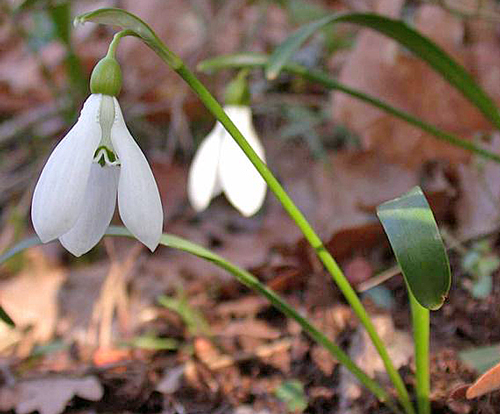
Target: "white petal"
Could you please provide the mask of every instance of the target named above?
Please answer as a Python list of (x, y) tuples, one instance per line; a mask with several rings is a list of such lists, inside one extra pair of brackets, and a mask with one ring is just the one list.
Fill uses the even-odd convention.
[(188, 179), (188, 198), (193, 207), (197, 211), (201, 211), (207, 208), (212, 198), (220, 193), (221, 187), (218, 181), (218, 165), (224, 131), (223, 127), (218, 122), (213, 129), (204, 140), (199, 147), (191, 164)]
[(112, 218), (115, 209), (119, 174), (119, 167), (108, 166), (102, 167), (98, 163), (93, 163), (91, 169), (81, 213), (75, 225), (66, 233), (60, 239), (62, 245), (74, 255), (78, 257), (92, 249), (102, 238)]
[[(260, 208), (264, 202), (266, 191), (266, 183), (249, 160), (241, 149), (227, 132), (223, 139), (219, 165), (219, 178), (221, 182), (224, 193), (233, 206), (239, 210), (245, 216), (250, 216), (256, 213)], [(229, 106), (224, 108), (230, 118), (237, 127), (260, 158), (265, 162), (265, 154), (252, 123), (250, 108), (245, 106)]]
[(98, 121), (98, 117), (101, 99), (101, 95), (91, 95), (86, 101), (77, 122), (56, 147), (50, 156), (41, 174), (34, 191), (32, 206), (32, 221), (36, 232), (43, 242), (47, 242), (59, 237), (71, 229), (76, 222), (79, 216), (94, 154), (101, 138), (101, 129)]
[(111, 141), (121, 163), (121, 167), (118, 190), (118, 198), (119, 210), (122, 221), (132, 234), (153, 252), (159, 243), (163, 226), (163, 211), (158, 188), (150, 167), (144, 155), (126, 127), (118, 101), (114, 99), (116, 115), (116, 119), (111, 130)]

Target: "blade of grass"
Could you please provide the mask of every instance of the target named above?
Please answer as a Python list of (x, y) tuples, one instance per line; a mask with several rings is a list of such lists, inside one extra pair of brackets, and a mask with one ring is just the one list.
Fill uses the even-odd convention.
[[(381, 401), (391, 408), (393, 412), (400, 413), (398, 407), (386, 391), (351, 360), (349, 356), (330, 340), (306, 318), (301, 315), (290, 305), (270, 288), (263, 284), (251, 274), (201, 246), (176, 236), (168, 234), (163, 234), (160, 241), (161, 245), (186, 252), (213, 263), (231, 273), (238, 281), (265, 297), (280, 311), (297, 322), (312, 339), (329, 351), (331, 355), (353, 373), (359, 381)], [(37, 236), (23, 241), (9, 250), (0, 257), (0, 264), (29, 247), (42, 244)], [(117, 226), (109, 226), (106, 236), (116, 236), (135, 238), (126, 228)]]
[(500, 128), (500, 115), (498, 109), (493, 101), (464, 68), (442, 49), (432, 41), (415, 30), (402, 21), (370, 13), (346, 13), (327, 16), (303, 26), (290, 36), (274, 50), (266, 67), (266, 74), (269, 79), (275, 79), (283, 67), (306, 40), (318, 30), (331, 23), (351, 23), (372, 29), (393, 39), (426, 62), (448, 82), (458, 90), (490, 120), (496, 128)]

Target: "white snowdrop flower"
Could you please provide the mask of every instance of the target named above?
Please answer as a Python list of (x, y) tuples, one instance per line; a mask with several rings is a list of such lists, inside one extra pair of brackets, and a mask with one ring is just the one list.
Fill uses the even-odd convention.
[(132, 234), (152, 251), (158, 246), (163, 226), (163, 212), (159, 192), (150, 167), (144, 155), (126, 127), (118, 101), (115, 97), (94, 92), (86, 101), (77, 122), (55, 148), (43, 169), (35, 189), (32, 202), (32, 220), (36, 233), (44, 243), (58, 238), (66, 249), (76, 256), (86, 253), (96, 245), (104, 234), (112, 218), (115, 209), (117, 194), (120, 215), (123, 222)]
[[(188, 180), (188, 197), (195, 211), (201, 211), (207, 208), (212, 198), (223, 192), (232, 205), (243, 215), (248, 217), (256, 213), (263, 204), (266, 192), (266, 183), (241, 149), (221, 124), (218, 121), (213, 129), (204, 140), (199, 147), (190, 168)], [(260, 158), (264, 160), (265, 156), (263, 147), (260, 142), (252, 123), (251, 107), (242, 105), (228, 105), (223, 108), (228, 116), (237, 127)]]

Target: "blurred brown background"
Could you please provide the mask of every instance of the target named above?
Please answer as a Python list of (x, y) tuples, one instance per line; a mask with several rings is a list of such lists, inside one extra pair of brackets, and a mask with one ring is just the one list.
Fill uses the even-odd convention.
[[(0, 268), (0, 303), (19, 325), (15, 331), (0, 324), (0, 388), (0, 411), (60, 413), (69, 401), (80, 410), (162, 412), (237, 412), (238, 406), (248, 407), (248, 413), (284, 412), (286, 404), (272, 393), (288, 378), (297, 377), (305, 386), (308, 412), (338, 412), (363, 395), (356, 412), (381, 412), (378, 405), (337, 368), (325, 351), (305, 338), (297, 327), (218, 268), (164, 247), (152, 255), (133, 241), (113, 238), (101, 243), (85, 257), (75, 260), (56, 242), (24, 252)], [(459, 363), (455, 352), (463, 347), (500, 341), (494, 279), (497, 266), (488, 274), (489, 287), (483, 296), (474, 294), (474, 286), (484, 280), (466, 272), (460, 261), (472, 247), (470, 240), (488, 235), (486, 254), (497, 258), (498, 202), (500, 198), (500, 169), (493, 164), (438, 140), (368, 104), (284, 73), (276, 81), (268, 82), (260, 69), (249, 74), (254, 122), (267, 153), (268, 164), (323, 239), (355, 286), (393, 264), (385, 239), (374, 213), (377, 205), (419, 184), (425, 190), (442, 229), (466, 247), (455, 259), (458, 274), (464, 276), (441, 316), (445, 320), (436, 335), (435, 399), (452, 412), (474, 412), (474, 403), (444, 403), (449, 384), (454, 380), (469, 381), (474, 375)], [(314, 0), (146, 0), (96, 1), (0, 0), (0, 252), (33, 233), (29, 212), (34, 184), (51, 150), (74, 123), (88, 91), (88, 80), (93, 67), (105, 54), (114, 30), (90, 23), (73, 29), (74, 16), (101, 7), (120, 7), (140, 16), (193, 71), (200, 61), (222, 54), (249, 51), (269, 53), (300, 25), (334, 12), (371, 11), (402, 19), (435, 41), (470, 72), (496, 103), (500, 103), (500, 16), (496, 1)], [(220, 196), (204, 213), (196, 214), (186, 200), (187, 169), (197, 146), (215, 122), (184, 82), (136, 38), (123, 39), (117, 53), (124, 77), (120, 101), (127, 124), (151, 163), (162, 196), (166, 231), (191, 239), (251, 271), (313, 319), (332, 339), (347, 343), (365, 341), (343, 300), (273, 195), (269, 193), (261, 213), (249, 219), (243, 218)], [(350, 25), (336, 25), (318, 32), (294, 58), (307, 67), (321, 69), (341, 82), (379, 98), (434, 125), (498, 152), (500, 136), (472, 105), (424, 63), (391, 40)], [(409, 371), (407, 324), (403, 282), (393, 278), (378, 296), (367, 299), (380, 318), (379, 328), (386, 331), (400, 365)], [(210, 75), (195, 72), (216, 97), (222, 99), (225, 85), (237, 72), (226, 70)], [(32, 392), (40, 396), (54, 388), (65, 390), (53, 405), (22, 397)], [(54, 384), (51, 374), (55, 370), (65, 382)], [(170, 300), (160, 305), (157, 299), (161, 294)], [(375, 363), (366, 370), (376, 372), (381, 368)]]

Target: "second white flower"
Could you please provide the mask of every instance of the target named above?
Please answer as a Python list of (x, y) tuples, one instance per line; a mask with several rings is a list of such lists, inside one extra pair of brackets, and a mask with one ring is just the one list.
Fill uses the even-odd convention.
[[(188, 182), (188, 197), (195, 210), (201, 211), (207, 208), (212, 198), (223, 192), (232, 205), (244, 216), (250, 216), (256, 213), (261, 207), (264, 201), (266, 192), (266, 183), (241, 149), (221, 124), (217, 122), (215, 126), (199, 147), (190, 168)], [(242, 133), (250, 145), (261, 159), (265, 162), (265, 154), (252, 123), (252, 116), (250, 107), (241, 105), (227, 105), (224, 109), (229, 117)]]

